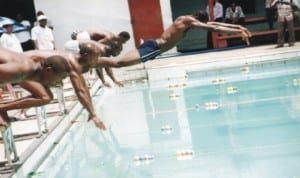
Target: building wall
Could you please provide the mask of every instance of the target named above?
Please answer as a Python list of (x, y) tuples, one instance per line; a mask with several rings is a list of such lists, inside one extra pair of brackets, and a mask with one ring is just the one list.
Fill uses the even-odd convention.
[[(166, 29), (173, 23), (173, 21), (170, 1), (166, 0), (160, 0), (161, 10), (162, 10), (163, 24), (163, 28)], [(174, 48), (164, 53), (166, 54), (175, 53), (177, 52), (177, 48), (175, 46)]]
[(35, 13), (34, 4), (33, 0), (0, 0), (0, 16), (7, 17), (14, 19), (16, 18), (16, 14), (19, 13), (21, 13), (25, 19), (30, 21), (33, 22), (35, 18)]
[[(203, 30), (197, 29), (192, 29), (187, 32), (187, 33), (184, 39), (182, 39), (180, 43), (178, 43), (177, 47), (179, 51), (185, 52), (188, 51), (193, 51), (207, 48), (207, 32)], [(172, 17), (174, 19), (179, 16), (184, 15), (190, 15), (200, 10), (206, 9), (205, 8), (208, 2), (205, 0), (190, 0), (186, 1), (180, 0), (171, 0)]]
[[(62, 0), (34, 0), (35, 6), (36, 11), (41, 10), (47, 15), (54, 27), (54, 34), (56, 43), (58, 49), (62, 49), (65, 42), (70, 39), (70, 33), (75, 30), (90, 28), (94, 28), (95, 27), (111, 31), (112, 32), (117, 33), (121, 31), (128, 31), (133, 38), (132, 29), (130, 21), (130, 15), (127, 1), (123, 0), (115, 0), (111, 1), (103, 0), (91, 0), (87, 1), (83, 0)], [(163, 25), (165, 29), (172, 21), (170, 7), (170, 2), (164, 0), (160, 0), (163, 17)], [(134, 40), (130, 40), (124, 47), (123, 53), (131, 49), (135, 48), (134, 44)]]
[[(111, 31), (111, 32), (118, 33), (125, 30), (132, 34), (129, 12), (128, 8), (127, 1), (121, 0), (115, 0), (111, 1), (103, 0), (91, 0), (87, 1), (83, 0), (62, 0), (35, 0), (35, 10), (42, 10), (51, 21), (54, 27), (54, 34), (56, 43), (58, 48), (62, 49), (65, 42), (70, 39), (70, 35), (72, 31), (76, 30), (80, 30), (90, 28), (98, 28)], [(127, 45), (124, 46), (124, 50), (129, 50), (127, 49), (133, 46), (133, 40), (130, 40)]]

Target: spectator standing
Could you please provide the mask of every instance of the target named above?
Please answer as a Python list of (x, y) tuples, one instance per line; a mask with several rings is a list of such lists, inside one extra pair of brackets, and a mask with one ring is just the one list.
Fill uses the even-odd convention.
[(29, 21), (28, 20), (24, 20), (22, 14), (18, 13), (16, 17), (16, 22), (27, 28), (25, 29), (27, 30), (16, 33), (16, 37), (18, 38), (21, 44), (23, 51), (26, 51), (34, 49), (33, 43), (32, 42), (30, 33), (31, 29), (31, 25)]
[(245, 21), (245, 16), (243, 11), (241, 7), (242, 6), (237, 6), (235, 2), (232, 2), (228, 8), (226, 10), (225, 19), (225, 23), (238, 24), (243, 26)]
[[(53, 30), (52, 21), (51, 23), (50, 19), (47, 19), (47, 26), (52, 30)], [(37, 17), (41, 15), (45, 15), (46, 14), (42, 11), (41, 10), (37, 11), (36, 17), (37, 15)], [(37, 20), (35, 23), (34, 21), (34, 26), (38, 26), (39, 24), (39, 23)]]
[(277, 23), (278, 33), (277, 40), (277, 44), (276, 48), (282, 47), (284, 46), (285, 38), (285, 29), (287, 25), (289, 36), (288, 42), (289, 46), (295, 46), (295, 36), (294, 27), (293, 16), (292, 5), (294, 2), (294, 5), (298, 6), (298, 4), (296, 0), (274, 0), (272, 4), (272, 6), (276, 6), (277, 10)]
[(32, 28), (31, 33), (31, 37), (33, 41), (35, 49), (44, 50), (44, 49), (53, 50), (55, 49), (55, 46), (54, 39), (52, 31), (47, 25), (47, 17), (44, 15), (39, 15), (38, 18), (39, 25)]
[(7, 49), (17, 52), (21, 53), (22, 52), (23, 52), (21, 45), (15, 34), (13, 32), (13, 22), (11, 20), (7, 19), (2, 22), (2, 26), (5, 30), (5, 31), (4, 35), (3, 33), (0, 39), (0, 46)]
[[(223, 6), (218, 0), (214, 0), (213, 3), (213, 9), (214, 21), (217, 22), (223, 22)], [(212, 32), (208, 31), (207, 34), (207, 47), (208, 49), (212, 49), (213, 47), (212, 36)], [(210, 15), (210, 10), (209, 5), (207, 5), (206, 10), (206, 11), (209, 16), (209, 20), (212, 21)]]
[[(214, 0), (213, 3), (214, 19), (214, 21), (218, 22), (222, 22), (223, 20), (223, 5), (219, 2), (217, 1), (219, 0)], [(210, 13), (209, 4), (208, 6), (207, 4), (206, 10), (209, 15)], [(210, 16), (209, 17), (210, 19)], [(211, 19), (210, 20), (211, 22)]]

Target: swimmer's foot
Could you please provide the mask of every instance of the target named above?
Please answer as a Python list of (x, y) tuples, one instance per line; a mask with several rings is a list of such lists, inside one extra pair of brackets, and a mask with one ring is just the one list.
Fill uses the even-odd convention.
[(5, 118), (3, 112), (0, 112), (0, 126), (3, 126), (8, 127), (10, 122), (9, 120)]
[(9, 116), (10, 122), (20, 121), (19, 120), (21, 119), (19, 117), (13, 116)]

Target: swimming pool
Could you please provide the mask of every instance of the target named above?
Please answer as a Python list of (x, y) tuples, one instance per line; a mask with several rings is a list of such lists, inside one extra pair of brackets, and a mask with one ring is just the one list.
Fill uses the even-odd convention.
[(30, 177), (51, 177), (74, 178), (88, 177), (123, 178), (181, 178), (218, 177), (242, 178), (255, 177), (300, 177), (300, 80), (300, 57), (255, 62), (240, 65), (201, 70), (189, 70), (183, 78), (171, 78), (167, 80), (150, 81), (142, 80), (128, 83), (125, 88), (98, 91), (94, 98), (98, 112), (110, 128), (108, 132), (99, 132), (92, 123), (84, 123), (87, 113), (82, 112), (61, 139), (54, 142), (52, 150), (38, 168), (30, 173)]

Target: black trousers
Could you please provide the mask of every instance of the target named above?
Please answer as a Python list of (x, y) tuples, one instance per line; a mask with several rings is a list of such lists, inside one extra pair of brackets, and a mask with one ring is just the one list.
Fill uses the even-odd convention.
[(31, 39), (27, 41), (22, 43), (21, 44), (23, 51), (33, 50), (34, 48), (34, 46), (32, 40)]
[(265, 9), (267, 21), (269, 26), (269, 29), (273, 29), (273, 23), (275, 19), (276, 14), (276, 10), (273, 8), (267, 8)]

